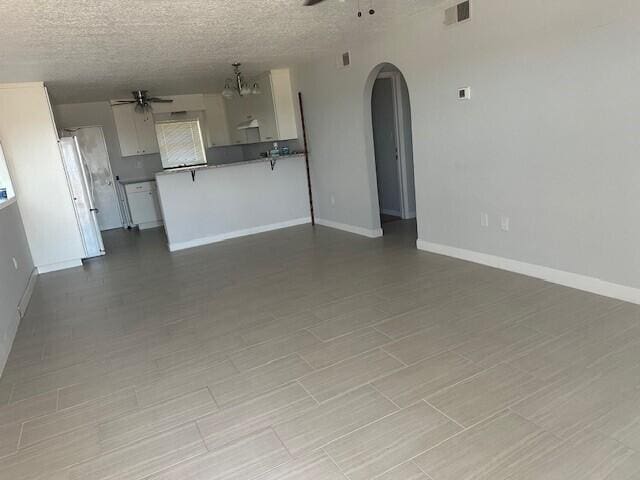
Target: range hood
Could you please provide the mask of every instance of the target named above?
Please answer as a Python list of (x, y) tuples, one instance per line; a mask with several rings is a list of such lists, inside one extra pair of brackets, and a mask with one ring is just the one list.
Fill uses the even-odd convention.
[(237, 129), (240, 130), (244, 130), (252, 128), (259, 128), (259, 123), (257, 119), (253, 119), (248, 121), (238, 124)]

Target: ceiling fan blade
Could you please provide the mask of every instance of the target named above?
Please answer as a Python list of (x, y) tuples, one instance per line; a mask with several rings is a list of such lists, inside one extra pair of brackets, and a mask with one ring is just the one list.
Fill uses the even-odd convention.
[(147, 101), (157, 103), (171, 103), (174, 101), (171, 99), (164, 99), (153, 97), (152, 98), (148, 98)]
[(304, 2), (304, 6), (312, 6), (322, 2), (323, 0), (305, 0)]
[(137, 103), (137, 101), (135, 100), (120, 100), (112, 102), (112, 104), (116, 105), (129, 104)]

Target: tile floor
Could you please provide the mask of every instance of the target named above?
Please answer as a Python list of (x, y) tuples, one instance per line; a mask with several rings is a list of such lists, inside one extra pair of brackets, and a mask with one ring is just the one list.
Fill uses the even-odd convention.
[(415, 223), (388, 223), (385, 239), (370, 240), (325, 228), (297, 227), (172, 254), (166, 252), (161, 230), (144, 232), (109, 232), (104, 238), (111, 255), (77, 269), (41, 276), (27, 316), (23, 320), (0, 385), (0, 480), (194, 479), (329, 480), (599, 479), (640, 480), (640, 307), (465, 262), (415, 251)]

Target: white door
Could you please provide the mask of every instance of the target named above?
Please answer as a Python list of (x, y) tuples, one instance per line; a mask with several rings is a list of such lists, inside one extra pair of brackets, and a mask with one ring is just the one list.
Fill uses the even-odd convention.
[(101, 231), (122, 227), (123, 223), (106, 145), (102, 127), (93, 126), (65, 129), (66, 132), (77, 137), (83, 159), (91, 174), (90, 183), (97, 213), (97, 219)]

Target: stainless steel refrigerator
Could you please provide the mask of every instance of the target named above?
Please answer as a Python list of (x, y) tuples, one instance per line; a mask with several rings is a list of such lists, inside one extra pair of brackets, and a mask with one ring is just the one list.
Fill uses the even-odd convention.
[(85, 253), (83, 258), (97, 257), (105, 254), (102, 237), (96, 215), (98, 211), (95, 205), (93, 193), (93, 182), (91, 178), (91, 173), (84, 160), (76, 136), (61, 137), (59, 143), (68, 182), (81, 235)]

